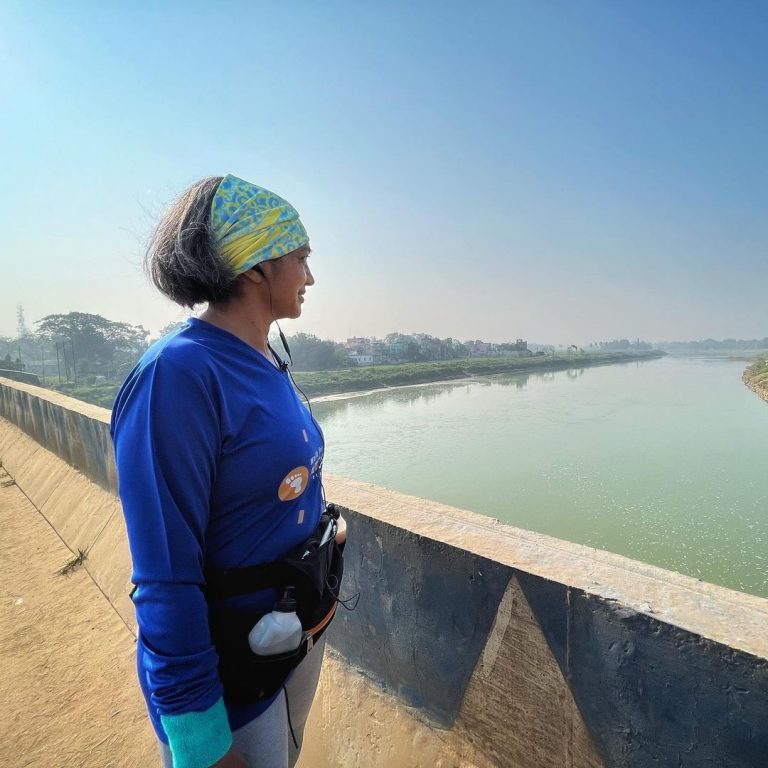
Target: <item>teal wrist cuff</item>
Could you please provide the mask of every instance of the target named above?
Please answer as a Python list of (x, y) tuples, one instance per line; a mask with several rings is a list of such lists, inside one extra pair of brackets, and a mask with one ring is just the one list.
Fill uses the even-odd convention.
[(190, 712), (177, 715), (161, 715), (161, 723), (168, 737), (174, 768), (208, 768), (224, 756), (229, 750), (232, 744), (232, 736), (223, 699), (220, 698), (211, 708), (201, 712)]

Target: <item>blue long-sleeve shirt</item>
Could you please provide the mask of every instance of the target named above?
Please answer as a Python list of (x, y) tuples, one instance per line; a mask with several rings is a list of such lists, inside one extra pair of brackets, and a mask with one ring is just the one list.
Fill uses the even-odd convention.
[(152, 345), (125, 381), (113, 407), (111, 430), (115, 448), (119, 487), (133, 562), (134, 601), (139, 629), (137, 656), (140, 682), (157, 735), (170, 744), (176, 764), (194, 768), (215, 762), (231, 744), (231, 732), (258, 714), (269, 702), (249, 707), (223, 702), (217, 655), (208, 629), (208, 607), (203, 592), (205, 568), (230, 568), (277, 560), (315, 531), (321, 512), (322, 434), (285, 374), (239, 338), (195, 317), (179, 330)]

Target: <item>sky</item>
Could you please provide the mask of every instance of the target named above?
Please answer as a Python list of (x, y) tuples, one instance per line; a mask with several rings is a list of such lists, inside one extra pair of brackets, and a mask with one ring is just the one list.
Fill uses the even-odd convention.
[(659, 1), (403, 2), (35, 2), (3, 0), (0, 11), (0, 335), (16, 336), (16, 306), (23, 305), (28, 325), (48, 314), (82, 310), (155, 331), (187, 314), (152, 289), (141, 267), (144, 243), (165, 206), (199, 177), (232, 173), (278, 192), (297, 208), (310, 236), (316, 285), (309, 289), (303, 315), (282, 328), (335, 339), (401, 332), (493, 341), (522, 338), (541, 343), (583, 344), (604, 339), (676, 340), (768, 337), (768, 4), (760, 2)]

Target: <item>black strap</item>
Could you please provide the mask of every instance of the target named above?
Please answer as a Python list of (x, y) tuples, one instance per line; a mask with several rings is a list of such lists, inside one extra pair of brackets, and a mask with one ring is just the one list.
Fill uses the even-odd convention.
[[(315, 552), (327, 519), (338, 520), (339, 511), (335, 504), (328, 504), (317, 529), (313, 535), (299, 545), (282, 559), (256, 565), (226, 569), (207, 569), (205, 573), (206, 583), (206, 590), (210, 595), (222, 598), (238, 596), (270, 588), (281, 589), (295, 580), (297, 566), (301, 569), (302, 562), (308, 551)], [(343, 552), (344, 546), (331, 541), (327, 545), (329, 550), (335, 547), (339, 553)], [(324, 577), (316, 586), (320, 592), (324, 589)], [(307, 566), (311, 563), (311, 559), (306, 561)]]
[(231, 569), (210, 569), (206, 571), (206, 590), (212, 594), (222, 598), (238, 596), (278, 586), (282, 580), (284, 569), (279, 561), (275, 561), (256, 565)]

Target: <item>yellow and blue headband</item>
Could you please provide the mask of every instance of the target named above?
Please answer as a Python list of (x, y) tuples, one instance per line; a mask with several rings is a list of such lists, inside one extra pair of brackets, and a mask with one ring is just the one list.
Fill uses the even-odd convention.
[(221, 182), (214, 196), (211, 207), (211, 222), (215, 243), (222, 258), (239, 274), (264, 261), (278, 258), (307, 244), (309, 239), (295, 209), (286, 201), (270, 191), (228, 174)]

